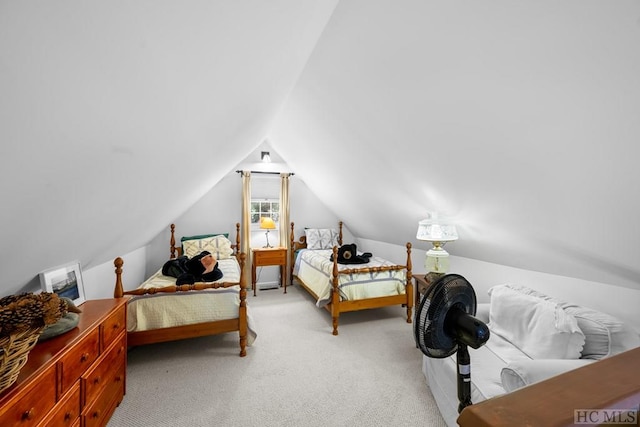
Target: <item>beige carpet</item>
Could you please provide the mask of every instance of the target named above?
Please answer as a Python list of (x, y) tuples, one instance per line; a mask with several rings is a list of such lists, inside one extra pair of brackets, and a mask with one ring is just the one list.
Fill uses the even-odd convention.
[(329, 312), (316, 308), (308, 293), (294, 285), (284, 295), (281, 289), (259, 291), (258, 297), (248, 296), (249, 306), (257, 327), (258, 337), (245, 358), (240, 358), (237, 333), (146, 346), (133, 349), (128, 353), (127, 394), (108, 425), (109, 427), (130, 426), (386, 426), (396, 425), (445, 426), (421, 371), (422, 354), (415, 346), (413, 338), (413, 324), (406, 324), (404, 308), (393, 307), (343, 314), (340, 319), (339, 336), (332, 336)]

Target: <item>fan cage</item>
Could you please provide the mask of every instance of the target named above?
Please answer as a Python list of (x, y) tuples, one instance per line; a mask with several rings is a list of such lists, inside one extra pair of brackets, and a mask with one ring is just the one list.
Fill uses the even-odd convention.
[(475, 293), (470, 283), (462, 276), (455, 274), (449, 274), (441, 277), (428, 288), (420, 303), (416, 313), (415, 330), (415, 337), (417, 345), (424, 354), (433, 358), (446, 358), (455, 353), (458, 347), (456, 340), (445, 329), (445, 321), (447, 314), (452, 307), (457, 306), (472, 316), (476, 314), (477, 301)]

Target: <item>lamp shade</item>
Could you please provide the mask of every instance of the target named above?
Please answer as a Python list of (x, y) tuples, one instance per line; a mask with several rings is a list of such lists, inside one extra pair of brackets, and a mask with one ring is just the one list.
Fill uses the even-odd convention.
[(272, 218), (268, 217), (261, 217), (260, 222), (260, 228), (269, 230), (270, 229), (275, 229), (276, 225)]
[(429, 218), (420, 221), (416, 237), (419, 240), (434, 242), (450, 242), (459, 239), (455, 225), (446, 222), (440, 221), (436, 218)]

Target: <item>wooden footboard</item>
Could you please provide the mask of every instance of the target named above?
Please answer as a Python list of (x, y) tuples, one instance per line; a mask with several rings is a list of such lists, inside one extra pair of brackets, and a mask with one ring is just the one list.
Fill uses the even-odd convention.
[(169, 286), (160, 288), (139, 288), (128, 291), (123, 291), (122, 274), (123, 259), (119, 257), (114, 260), (116, 279), (114, 297), (133, 296), (162, 293), (173, 293), (195, 291), (210, 289), (226, 288), (240, 285), (239, 293), (240, 301), (237, 318), (165, 328), (143, 331), (127, 332), (127, 346), (133, 346), (171, 341), (230, 332), (238, 331), (240, 342), (240, 357), (246, 356), (247, 337), (248, 329), (247, 316), (246, 293), (244, 273), (245, 254), (241, 253), (238, 257), (241, 271), (239, 283), (228, 282), (220, 283), (196, 283), (192, 285)]
[[(373, 267), (352, 268), (339, 270), (338, 264), (338, 247), (334, 245), (333, 252), (332, 291), (331, 298), (331, 304), (325, 307), (331, 312), (333, 327), (333, 335), (338, 335), (338, 320), (341, 312), (355, 311), (394, 305), (401, 305), (406, 306), (407, 312), (406, 323), (412, 323), (413, 291), (412, 278), (411, 243), (407, 242), (406, 246), (407, 250), (407, 258), (406, 265), (397, 265)], [(406, 270), (406, 275), (405, 294), (357, 300), (341, 300), (339, 292), (339, 275), (346, 274), (378, 273), (387, 271)]]
[[(406, 245), (407, 253), (406, 265), (395, 265), (387, 266), (340, 269), (337, 260), (338, 247), (334, 246), (333, 253), (332, 287), (331, 302), (323, 307), (331, 313), (333, 330), (332, 335), (338, 335), (339, 314), (346, 312), (397, 305), (405, 306), (407, 310), (406, 323), (412, 323), (412, 309), (414, 304), (412, 274), (411, 250), (412, 246), (408, 241)], [(341, 300), (339, 292), (339, 274), (349, 274), (406, 270), (405, 294), (356, 300)], [(293, 272), (297, 250), (306, 248), (306, 236), (302, 235), (296, 243), (294, 236), (294, 223), (291, 221), (291, 231), (290, 235), (291, 245), (291, 256), (290, 269), (291, 282), (294, 278)], [(296, 278), (303, 288), (313, 296), (316, 301), (319, 297), (300, 278)], [(342, 246), (343, 232), (343, 222), (339, 221), (339, 238), (338, 243)]]

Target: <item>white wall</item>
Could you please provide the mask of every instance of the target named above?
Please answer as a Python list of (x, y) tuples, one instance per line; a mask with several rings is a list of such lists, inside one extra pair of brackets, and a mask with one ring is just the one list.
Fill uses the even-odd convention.
[[(489, 302), (488, 289), (493, 286), (506, 283), (514, 283), (532, 288), (554, 297), (605, 312), (627, 322), (640, 334), (640, 290), (568, 277), (517, 268), (450, 255), (450, 273), (460, 274), (472, 284), (479, 302)], [(401, 246), (388, 244), (365, 239), (358, 239), (358, 249), (363, 252), (368, 251), (401, 264), (406, 263), (406, 249)], [(424, 265), (426, 250), (412, 248), (412, 254), (413, 274), (424, 274), (425, 270)], [(451, 253), (455, 251), (453, 242), (447, 249)]]
[[(250, 162), (253, 157), (258, 158), (260, 150), (270, 150), (273, 161), (269, 168), (280, 171), (289, 171), (286, 164), (279, 163), (277, 153), (263, 144), (247, 157), (247, 161), (242, 163), (226, 176), (201, 199), (174, 221), (176, 225), (176, 245), (181, 236), (216, 232), (229, 233), (230, 240), (235, 241), (235, 224), (241, 221), (241, 198), (242, 186), (241, 177), (235, 170), (244, 168), (253, 169), (266, 169), (261, 165)], [(301, 179), (295, 175), (290, 178), (290, 217), (295, 224), (295, 233), (298, 238), (306, 227), (323, 228), (338, 228), (338, 217), (323, 205), (316, 195), (312, 193)], [(148, 247), (146, 258), (146, 275), (149, 276), (159, 269), (169, 258), (170, 223), (166, 229), (152, 240)], [(259, 283), (270, 283), (278, 281), (279, 271), (277, 267), (265, 267), (260, 270)], [(254, 231), (251, 238), (253, 247), (263, 247), (266, 243), (264, 231)], [(269, 240), (272, 245), (279, 243), (278, 233), (275, 229), (270, 234)], [(348, 229), (344, 228), (345, 241), (354, 240)], [(261, 180), (260, 175), (255, 174), (255, 181)], [(290, 229), (289, 223), (286, 229)]]
[[(515, 268), (451, 255), (451, 265), (450, 272), (464, 276), (473, 286), (479, 302), (489, 302), (487, 289), (498, 284), (511, 283), (527, 286), (558, 298), (606, 312), (628, 323), (640, 333), (640, 291), (607, 284)], [(115, 279), (113, 262), (106, 263), (83, 272), (86, 299), (112, 298)], [(123, 256), (123, 282), (126, 289), (134, 288), (148, 276), (145, 270), (149, 252), (148, 248), (144, 247)], [(364, 239), (355, 239), (345, 225), (345, 243), (355, 242), (358, 246), (359, 251), (367, 251), (400, 264), (406, 263), (406, 247)], [(327, 210), (320, 216), (315, 215), (322, 206), (306, 203), (296, 207), (300, 223), (315, 227), (334, 227), (337, 221)], [(413, 274), (423, 274), (426, 251), (412, 247)], [(294, 194), (304, 194), (305, 184), (300, 182), (295, 187)], [(160, 266), (164, 258), (158, 258), (157, 262)], [(305, 227), (301, 225), (298, 237)], [(449, 252), (454, 251), (452, 243)], [(308, 201), (313, 197), (307, 197), (304, 201)]]
[[(95, 299), (112, 298), (114, 291), (116, 275), (115, 274), (115, 267), (113, 262), (108, 262), (86, 270), (82, 272), (86, 300)], [(124, 262), (122, 276), (124, 289), (132, 289), (142, 282), (146, 276), (145, 269), (145, 263), (147, 248), (143, 247), (129, 253), (121, 256)]]

